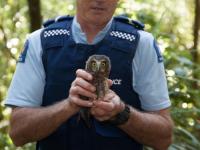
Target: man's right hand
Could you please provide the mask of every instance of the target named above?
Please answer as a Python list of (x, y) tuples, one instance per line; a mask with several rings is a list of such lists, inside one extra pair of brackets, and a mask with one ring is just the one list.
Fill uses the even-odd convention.
[(84, 100), (85, 99), (81, 99), (80, 95), (83, 96), (88, 97), (90, 99), (95, 99), (98, 97), (95, 94), (95, 88), (90, 82), (92, 79), (92, 75), (84, 70), (82, 69), (78, 69), (76, 72), (76, 77), (74, 81), (72, 82), (71, 87), (69, 91), (69, 95), (68, 99), (70, 103), (71, 106), (78, 111), (79, 111), (80, 107), (91, 107), (93, 106), (93, 102)]

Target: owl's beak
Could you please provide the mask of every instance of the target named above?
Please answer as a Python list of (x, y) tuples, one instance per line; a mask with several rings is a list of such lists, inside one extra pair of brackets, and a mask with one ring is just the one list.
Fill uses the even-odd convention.
[(97, 71), (99, 72), (100, 69), (100, 65), (97, 65)]
[(97, 72), (99, 72), (100, 68), (100, 64), (102, 63), (98, 62), (97, 63)]

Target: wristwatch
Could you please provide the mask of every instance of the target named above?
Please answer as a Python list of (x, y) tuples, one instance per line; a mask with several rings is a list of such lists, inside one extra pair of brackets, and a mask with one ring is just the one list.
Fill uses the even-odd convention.
[(109, 120), (104, 121), (105, 123), (115, 126), (121, 125), (126, 123), (128, 120), (130, 116), (130, 106), (126, 104), (125, 103), (125, 107), (123, 111), (119, 113)]

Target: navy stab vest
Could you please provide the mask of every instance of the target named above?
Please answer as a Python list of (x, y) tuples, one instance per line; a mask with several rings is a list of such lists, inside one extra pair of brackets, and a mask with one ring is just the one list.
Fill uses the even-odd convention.
[[(46, 83), (43, 96), (43, 102), (42, 106), (46, 106), (51, 105), (68, 97), (68, 92), (72, 82), (75, 78), (75, 71), (80, 68), (85, 69), (85, 63), (89, 56), (96, 54), (101, 54), (106, 55), (110, 58), (112, 67), (111, 69), (110, 78), (115, 81), (118, 80), (120, 84), (114, 84), (111, 89), (117, 93), (123, 101), (137, 109), (141, 109), (139, 97), (132, 87), (132, 63), (139, 40), (139, 36), (138, 29), (144, 28), (138, 22), (130, 21), (126, 18), (122, 17), (116, 17), (114, 18), (110, 29), (102, 41), (95, 45), (77, 44), (73, 40), (71, 28), (73, 17), (66, 17), (68, 16), (59, 18), (55, 21), (53, 20), (46, 22), (45, 27), (41, 35), (41, 39), (43, 51), (43, 56), (42, 56), (44, 68), (46, 73)], [(92, 121), (92, 128), (87, 128), (82, 120), (77, 123), (77, 118), (78, 114), (76, 114), (60, 126), (57, 130), (47, 137), (37, 142), (37, 150), (142, 150), (143, 146), (130, 137), (123, 131), (116, 127), (101, 123), (93, 118)]]

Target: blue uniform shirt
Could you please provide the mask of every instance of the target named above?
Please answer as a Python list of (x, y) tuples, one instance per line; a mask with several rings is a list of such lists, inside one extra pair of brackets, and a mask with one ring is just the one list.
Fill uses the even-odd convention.
[[(134, 89), (139, 95), (141, 102), (142, 108), (147, 111), (154, 111), (163, 109), (169, 107), (171, 104), (169, 99), (167, 86), (164, 68), (163, 63), (158, 61), (158, 50), (155, 46), (154, 39), (152, 35), (144, 31), (139, 31), (140, 39), (138, 47), (132, 64), (133, 74), (133, 82), (132, 84)], [(40, 36), (42, 29), (41, 29), (29, 35), (28, 39), (28, 43), (26, 55), (25, 59), (23, 63), (18, 63), (8, 93), (5, 103), (7, 105), (11, 105), (23, 107), (37, 107), (41, 106), (42, 102), (42, 98), (45, 84), (45, 73), (42, 62), (42, 52)], [(87, 44), (86, 34), (82, 32), (80, 25), (77, 21), (75, 16), (73, 21), (72, 28), (72, 34), (74, 39), (76, 43), (80, 43)], [(111, 19), (104, 29), (98, 33), (94, 40), (92, 44), (95, 44), (102, 40), (109, 29), (113, 20)], [(116, 79), (113, 84), (118, 84), (120, 81), (120, 79)]]

